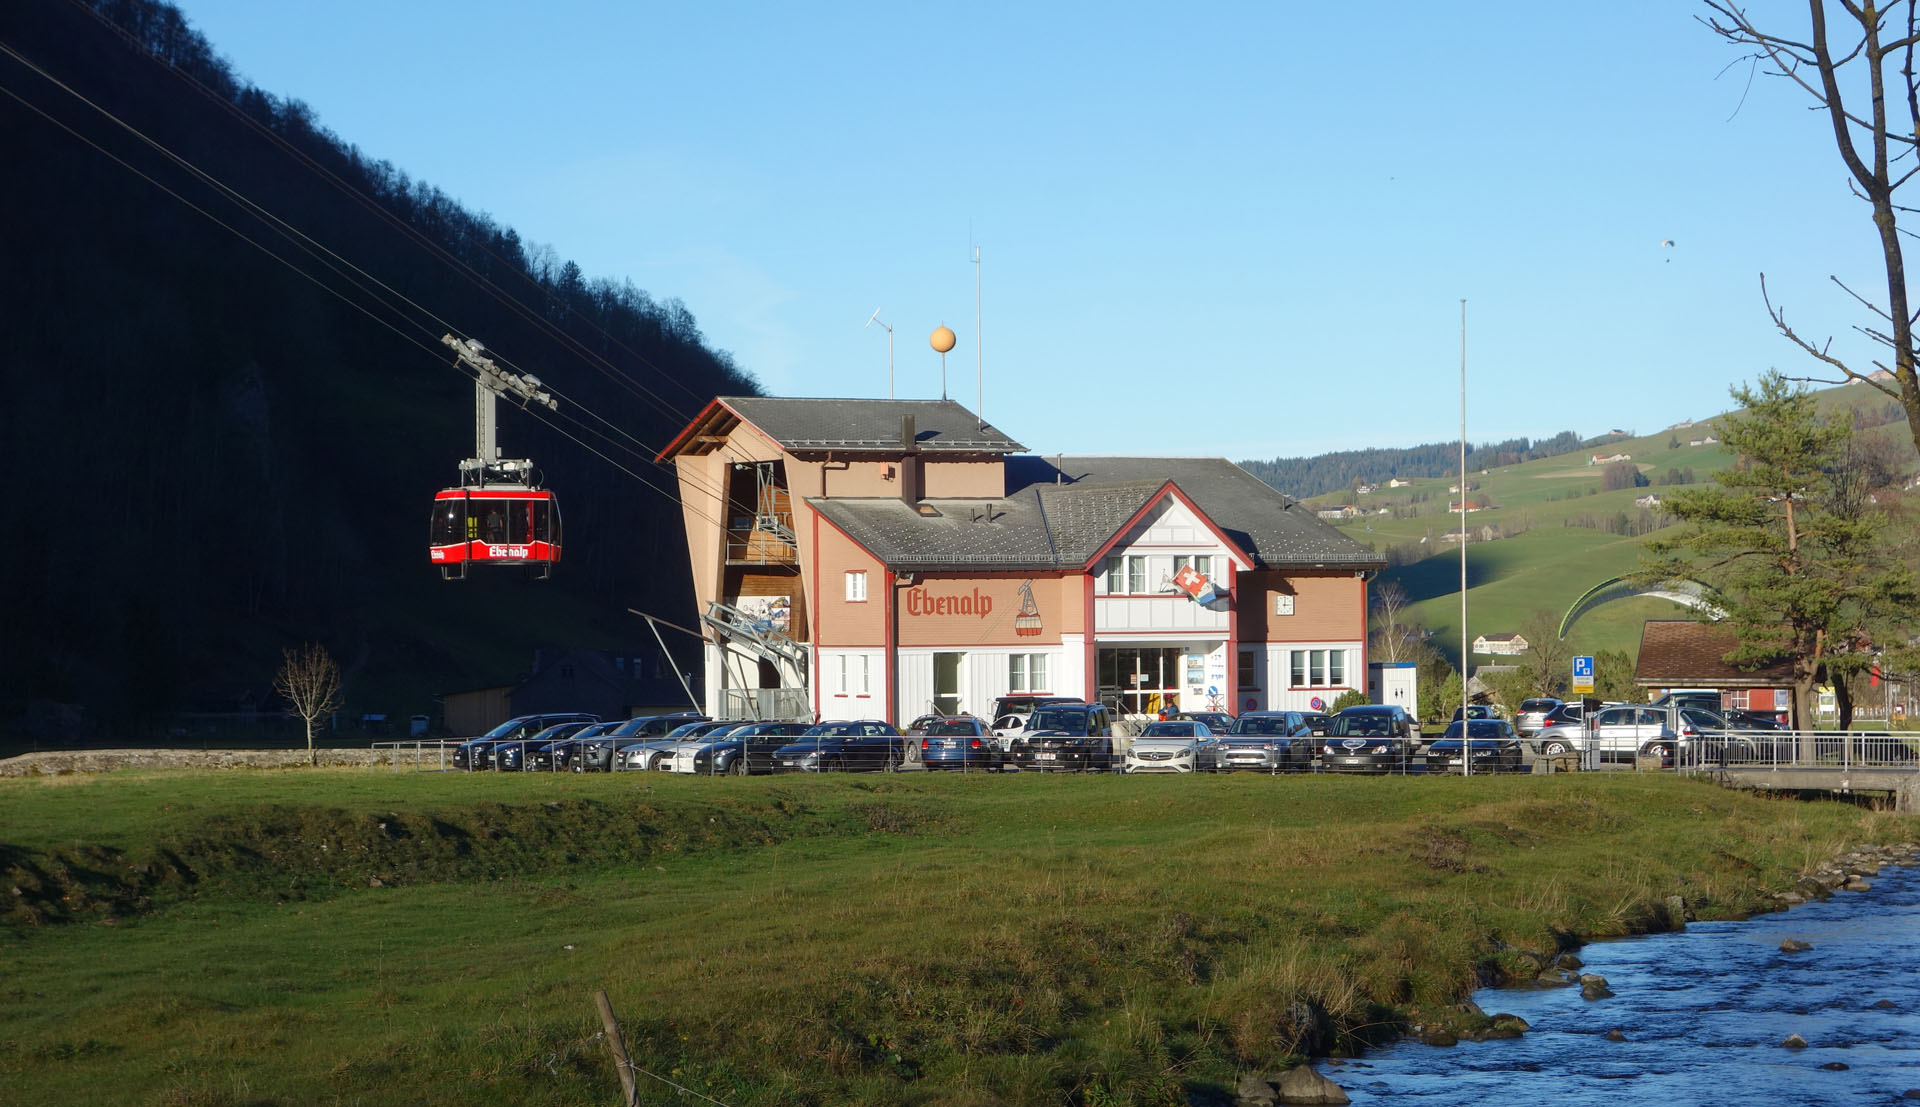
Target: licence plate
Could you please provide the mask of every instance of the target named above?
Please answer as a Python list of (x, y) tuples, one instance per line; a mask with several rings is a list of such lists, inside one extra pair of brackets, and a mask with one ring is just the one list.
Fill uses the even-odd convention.
[(1057, 754), (1050, 752), (1041, 752), (1036, 754), (1036, 760), (1045, 761), (1053, 761), (1057, 760)]

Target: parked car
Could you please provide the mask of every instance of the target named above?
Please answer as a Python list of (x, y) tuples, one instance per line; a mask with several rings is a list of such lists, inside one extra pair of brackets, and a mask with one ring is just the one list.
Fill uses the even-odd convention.
[(1670, 707), (1688, 707), (1703, 708), (1718, 713), (1722, 710), (1723, 698), (1719, 691), (1710, 689), (1675, 689), (1654, 700), (1651, 706), (1663, 709)]
[(877, 771), (893, 768), (906, 762), (905, 737), (891, 723), (877, 720), (826, 721), (809, 729), (773, 753), (774, 772)]
[(529, 739), (516, 743), (504, 743), (494, 747), (502, 771), (557, 771), (565, 767), (561, 762), (575, 739), (604, 732), (619, 725), (616, 721), (587, 724), (562, 724), (542, 732)]
[(1666, 708), (1649, 705), (1620, 705), (1605, 708), (1595, 713), (1591, 724), (1586, 727), (1602, 759), (1632, 760), (1644, 752), (1657, 752), (1662, 743), (1675, 744), (1679, 736), (1669, 724), (1669, 714)]
[(1300, 713), (1306, 724), (1315, 736), (1324, 736), (1331, 723), (1332, 716), (1325, 712), (1308, 711)]
[(1427, 773), (1466, 773), (1469, 767), (1472, 773), (1519, 772), (1523, 764), (1522, 740), (1516, 728), (1505, 720), (1491, 719), (1451, 723), (1441, 737), (1429, 745), (1424, 759)]
[(1192, 711), (1173, 714), (1168, 718), (1178, 721), (1197, 721), (1206, 724), (1215, 735), (1225, 735), (1231, 728), (1235, 717), (1227, 712), (1215, 711)]
[(1577, 724), (1581, 722), (1584, 716), (1584, 703), (1580, 701), (1567, 701), (1560, 704), (1546, 713), (1535, 733), (1546, 728), (1570, 723)]
[(1513, 728), (1522, 737), (1530, 736), (1547, 725), (1546, 720), (1553, 710), (1563, 705), (1563, 701), (1557, 698), (1547, 697), (1536, 697), (1522, 700), (1513, 720)]
[(1325, 770), (1351, 772), (1404, 772), (1409, 769), (1419, 742), (1419, 730), (1402, 707), (1395, 705), (1363, 705), (1345, 709), (1332, 718), (1321, 749), (1321, 763)]
[(772, 772), (777, 751), (811, 728), (809, 724), (796, 722), (754, 722), (711, 733), (701, 738), (680, 742), (674, 748), (669, 768), (676, 773), (709, 775), (763, 773)]
[(558, 723), (574, 721), (599, 722), (599, 716), (583, 713), (545, 713), (519, 716), (502, 723), (483, 735), (467, 739), (456, 745), (453, 750), (453, 764), (456, 769), (475, 771), (490, 767), (493, 747), (496, 743), (522, 740)]
[(1031, 728), (1030, 718), (1035, 711), (1047, 705), (1081, 702), (1072, 697), (1062, 696), (1039, 696), (1027, 694), (1016, 694), (996, 698), (991, 728), (999, 748), (1010, 753), (1014, 746)]
[(1221, 740), (1203, 723), (1192, 721), (1164, 720), (1147, 723), (1128, 749), (1124, 758), (1124, 772), (1129, 773), (1189, 773), (1203, 771), (1218, 772), (1221, 767)]
[(1027, 731), (1014, 743), (1013, 758), (1019, 769), (1045, 771), (1105, 771), (1113, 768), (1114, 752), (1110, 711), (1103, 705), (1081, 702), (1043, 704), (1030, 717)]
[(1249, 770), (1265, 772), (1309, 771), (1313, 766), (1317, 743), (1311, 727), (1300, 711), (1254, 711), (1245, 713), (1233, 721), (1221, 740), (1223, 769), (1232, 770)]
[(1000, 748), (990, 730), (981, 719), (968, 715), (942, 717), (928, 724), (921, 740), (922, 760), (926, 770), (972, 770), (999, 771), (1006, 763), (1006, 755)]
[(619, 750), (623, 747), (650, 738), (663, 737), (674, 729), (693, 723), (711, 721), (705, 716), (691, 711), (672, 714), (636, 717), (617, 723), (598, 733), (583, 732), (555, 748), (556, 764), (561, 768), (579, 772), (596, 772), (613, 771)]
[[(553, 725), (525, 739), (496, 742), (493, 747), (495, 766), (499, 771), (520, 771), (529, 767), (547, 770), (552, 768), (551, 744), (566, 739), (583, 730), (601, 725), (595, 722), (577, 720)], [(535, 764), (543, 748), (547, 749), (545, 765)]]
[(1554, 757), (1584, 751), (1589, 741), (1584, 723), (1578, 717), (1568, 721), (1554, 722), (1550, 718), (1549, 723), (1532, 736), (1531, 745), (1535, 753), (1543, 756)]
[(664, 762), (670, 759), (673, 750), (680, 742), (701, 737), (742, 724), (739, 720), (710, 720), (702, 722), (684, 724), (657, 738), (645, 739), (620, 746), (615, 759), (616, 770), (654, 771), (662, 768)]

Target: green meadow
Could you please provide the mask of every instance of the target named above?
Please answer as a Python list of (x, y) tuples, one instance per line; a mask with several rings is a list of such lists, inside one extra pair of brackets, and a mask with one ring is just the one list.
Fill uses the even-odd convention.
[(706, 779), (655, 774), (575, 777), (301, 770), (0, 779), (0, 859), (10, 897), (0, 912), (0, 1098), (13, 1103), (614, 1103), (619, 1089), (591, 998), (605, 989), (639, 1069), (643, 1103), (692, 1103), (673, 1084), (729, 1104), (1168, 1104), (1229, 1089), (1238, 1072), (1276, 1069), (1311, 1053), (1362, 1051), (1517, 966), (1515, 952), (1671, 926), (1664, 897), (1680, 894), (1701, 918), (1741, 916), (1848, 843), (1911, 839), (1913, 821), (1848, 806), (1761, 799), (1686, 779), (1629, 773), (1483, 778), (922, 776)]

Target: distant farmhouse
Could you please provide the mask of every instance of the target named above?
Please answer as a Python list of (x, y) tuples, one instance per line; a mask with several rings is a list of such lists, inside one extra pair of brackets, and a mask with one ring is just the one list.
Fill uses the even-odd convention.
[(1509, 655), (1525, 653), (1529, 648), (1529, 644), (1524, 637), (1516, 633), (1500, 633), (1502, 634), (1482, 635), (1474, 639), (1473, 651), (1477, 653)]
[(1631, 460), (1631, 455), (1623, 453), (1618, 453), (1604, 456), (1598, 454), (1592, 455), (1589, 461), (1589, 466), (1598, 466)]

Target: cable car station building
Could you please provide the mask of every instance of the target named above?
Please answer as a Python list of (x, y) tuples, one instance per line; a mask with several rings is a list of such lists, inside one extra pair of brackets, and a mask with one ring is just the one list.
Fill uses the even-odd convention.
[(1126, 715), (1178, 710), (1313, 709), (1366, 682), (1367, 580), (1385, 561), (1225, 459), (1038, 456), (953, 401), (725, 397), (714, 400), (660, 454), (676, 463), (694, 585), (706, 639), (706, 708), (715, 718), (883, 718), (904, 724), (928, 712), (987, 714), (998, 695), (1029, 693), (1097, 700)]

